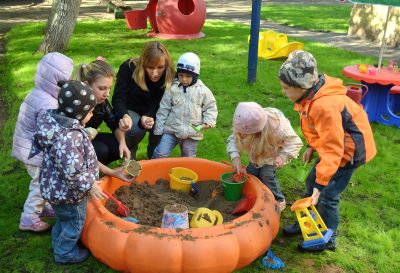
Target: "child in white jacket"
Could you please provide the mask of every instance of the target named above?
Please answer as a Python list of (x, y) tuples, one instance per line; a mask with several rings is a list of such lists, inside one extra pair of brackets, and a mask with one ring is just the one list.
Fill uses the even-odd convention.
[(162, 138), (155, 150), (152, 159), (157, 158), (168, 157), (175, 146), (179, 143), (182, 157), (195, 157), (196, 155), (198, 141), (203, 139), (203, 134), (201, 130), (215, 127), (218, 112), (215, 98), (212, 93), (204, 83), (198, 78), (200, 73), (200, 60), (198, 56), (191, 52), (183, 54), (179, 59), (177, 65), (177, 78), (173, 83), (170, 90), (168, 90), (164, 93), (156, 118), (156, 123), (154, 131), (154, 135), (162, 135)]

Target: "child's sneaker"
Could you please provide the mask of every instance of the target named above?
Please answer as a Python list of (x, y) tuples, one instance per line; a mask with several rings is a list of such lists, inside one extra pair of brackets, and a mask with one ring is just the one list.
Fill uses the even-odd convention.
[(51, 205), (45, 205), (43, 208), (43, 209), (40, 215), (38, 216), (41, 218), (54, 218), (55, 216), (55, 212), (53, 208), (52, 209)]
[(332, 239), (327, 242), (327, 243), (310, 247), (305, 248), (302, 243), (299, 243), (298, 246), (298, 250), (302, 252), (310, 252), (312, 253), (326, 251), (324, 250), (336, 251), (337, 245), (336, 240), (334, 239)]
[(45, 222), (44, 222), (38, 218), (39, 219), (31, 220), (33, 219), (28, 220), (26, 219), (22, 219), (20, 223), (19, 228), (21, 231), (25, 231), (42, 232), (49, 230), (51, 227), (52, 226)]
[(302, 234), (301, 229), (299, 225), (300, 224), (296, 222), (296, 223), (289, 225), (285, 226), (282, 231), (283, 231), (283, 234), (287, 236), (292, 236)]
[(78, 251), (78, 256), (71, 258), (66, 259), (64, 258), (60, 258), (56, 256), (55, 257), (55, 262), (58, 264), (63, 265), (70, 264), (79, 263), (87, 259), (90, 255), (90, 253), (88, 249), (84, 248), (79, 248)]
[(270, 247), (266, 253), (266, 254), (265, 258), (264, 256), (261, 262), (262, 266), (269, 269), (279, 269), (284, 268), (285, 264), (281, 259), (274, 255)]

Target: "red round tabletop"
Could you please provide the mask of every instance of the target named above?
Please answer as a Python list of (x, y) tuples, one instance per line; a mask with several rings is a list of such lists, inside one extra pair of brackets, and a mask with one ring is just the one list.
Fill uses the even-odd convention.
[(375, 75), (370, 74), (369, 72), (365, 73), (360, 72), (357, 65), (353, 65), (347, 66), (342, 70), (343, 75), (349, 78), (359, 81), (363, 81), (370, 84), (374, 84), (389, 85), (389, 84), (396, 85), (400, 85), (400, 72), (398, 71), (395, 72), (384, 67), (381, 67), (380, 69), (369, 66), (369, 70), (371, 68), (376, 71)]

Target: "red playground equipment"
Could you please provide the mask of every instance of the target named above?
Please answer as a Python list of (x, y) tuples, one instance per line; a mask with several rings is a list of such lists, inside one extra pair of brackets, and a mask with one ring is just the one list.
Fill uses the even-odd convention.
[(125, 14), (126, 21), (129, 29), (147, 29), (147, 17), (153, 30), (148, 33), (148, 36), (166, 39), (193, 39), (205, 37), (205, 33), (200, 32), (205, 22), (206, 14), (206, 6), (204, 0), (149, 0), (149, 2), (144, 10), (138, 10), (126, 11)]

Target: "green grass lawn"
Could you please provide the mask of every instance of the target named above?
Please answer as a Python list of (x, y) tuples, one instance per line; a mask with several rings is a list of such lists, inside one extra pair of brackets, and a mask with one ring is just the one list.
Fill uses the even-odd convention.
[[(398, 128), (372, 124), (378, 149), (378, 156), (367, 165), (359, 168), (343, 196), (340, 210), (341, 216), (337, 251), (318, 254), (300, 254), (295, 247), (302, 237), (284, 238), (280, 232), (273, 244), (274, 252), (287, 263), (284, 272), (400, 272), (400, 251), (395, 247), (400, 245), (400, 220), (398, 213), (400, 195), (398, 171), (400, 164), (398, 157), (400, 150), (400, 134)], [(36, 234), (18, 231), (18, 226), (21, 211), (28, 192), (29, 178), (22, 164), (10, 157), (13, 131), (20, 103), (32, 87), (36, 64), (42, 56), (34, 53), (42, 39), (43, 24), (36, 23), (17, 27), (7, 34), (7, 49), (5, 63), (0, 64), (0, 83), (5, 89), (3, 96), (9, 107), (9, 118), (1, 131), (2, 137), (0, 156), (0, 247), (0, 272), (114, 272), (93, 257), (78, 265), (58, 266), (53, 262), (50, 233)], [(298, 114), (292, 110), (294, 104), (282, 94), (276, 74), (283, 60), (271, 61), (259, 60), (256, 84), (247, 85), (247, 63), (249, 26), (219, 21), (208, 21), (203, 30), (206, 35), (202, 40), (164, 41), (175, 61), (185, 51), (197, 52), (202, 62), (201, 78), (213, 92), (217, 100), (219, 111), (217, 128), (206, 131), (204, 140), (200, 142), (197, 156), (218, 161), (227, 159), (225, 148), (226, 137), (230, 134), (232, 113), (239, 101), (256, 101), (262, 105), (280, 108), (291, 121), (294, 128), (300, 134)], [(142, 31), (129, 31), (123, 21), (79, 21), (66, 53), (76, 64), (91, 61), (101, 54), (117, 70), (119, 65), (129, 57), (138, 55), (145, 42), (149, 41)], [(319, 71), (342, 78), (341, 71), (344, 66), (359, 63), (375, 63), (376, 59), (301, 39), (308, 51), (312, 52), (318, 61)], [(295, 166), (299, 163), (295, 161), (277, 173), (288, 202), (298, 199), (304, 185), (296, 181), (297, 174)], [(239, 272), (248, 273), (269, 271), (259, 267), (259, 259)], [(287, 208), (282, 215), (281, 225), (295, 221), (295, 215)], [(145, 156), (145, 144), (141, 143), (139, 157)]]
[(296, 5), (274, 4), (264, 3), (261, 12), (261, 17), (263, 20), (267, 20), (283, 24), (293, 27), (297, 27), (309, 30), (316, 31), (347, 33), (351, 9), (354, 5), (345, 5), (341, 4), (331, 5), (312, 5), (300, 4)]

